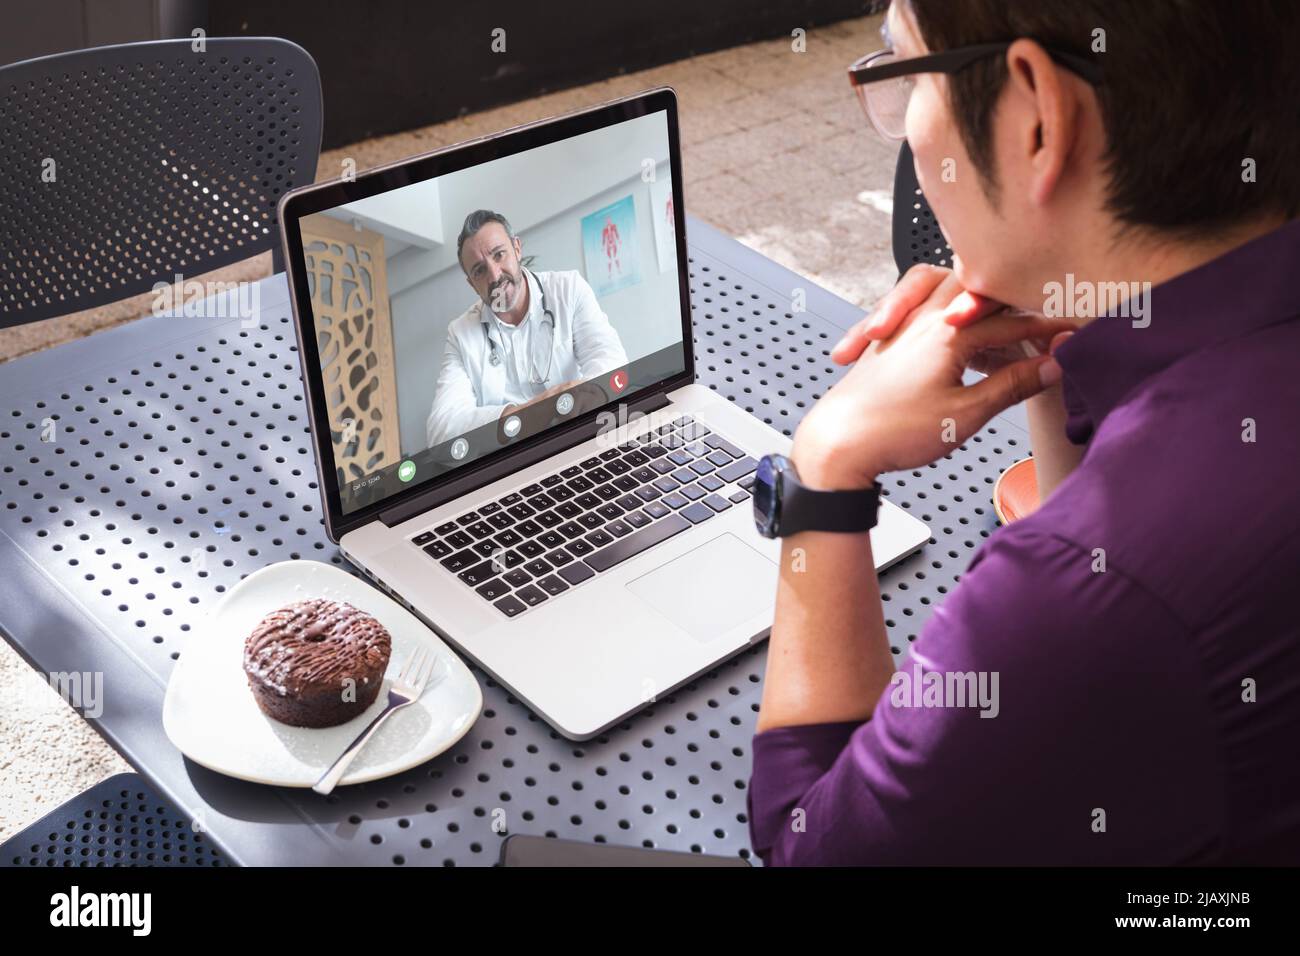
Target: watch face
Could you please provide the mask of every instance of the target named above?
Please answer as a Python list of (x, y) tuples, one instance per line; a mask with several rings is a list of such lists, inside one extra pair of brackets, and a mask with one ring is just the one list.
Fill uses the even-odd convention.
[(755, 523), (760, 534), (766, 537), (775, 537), (779, 516), (779, 487), (781, 464), (784, 460), (779, 456), (767, 455), (760, 460), (756, 469), (755, 480), (751, 490)]

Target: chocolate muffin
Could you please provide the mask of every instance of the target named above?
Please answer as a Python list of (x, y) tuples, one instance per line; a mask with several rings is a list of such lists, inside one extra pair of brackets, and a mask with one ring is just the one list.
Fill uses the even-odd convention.
[(319, 728), (343, 724), (368, 708), (377, 697), (391, 654), (391, 637), (385, 628), (371, 616), (346, 603), (314, 598), (283, 607), (266, 616), (246, 639), (243, 664), (251, 690), (261, 710), (271, 718), (293, 726)]

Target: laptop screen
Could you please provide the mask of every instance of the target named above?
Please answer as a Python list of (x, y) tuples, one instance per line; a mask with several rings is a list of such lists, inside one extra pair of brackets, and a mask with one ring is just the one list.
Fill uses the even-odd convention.
[(304, 339), (310, 327), (321, 372), (341, 513), (347, 515), (479, 462), (682, 373), (686, 367), (668, 115), (663, 109), (418, 181), (409, 182), (298, 219), (310, 314), (299, 305)]

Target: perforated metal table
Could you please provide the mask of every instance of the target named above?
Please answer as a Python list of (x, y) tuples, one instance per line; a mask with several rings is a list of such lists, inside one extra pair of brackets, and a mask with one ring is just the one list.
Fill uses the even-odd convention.
[[(280, 274), (260, 284), (260, 326), (243, 329), (239, 319), (154, 317), (0, 366), (0, 631), (40, 672), (103, 672), (103, 713), (91, 723), (234, 861), (246, 864), (464, 865), (493, 863), (506, 832), (749, 857), (745, 798), (752, 736), (761, 690), (765, 644), (743, 653), (593, 741), (568, 742), (480, 671), (486, 701), (481, 719), (455, 748), (426, 764), (387, 780), (340, 789), (332, 796), (241, 783), (187, 762), (162, 733), (161, 704), (170, 670), (205, 611), (243, 576), (268, 563), (300, 557), (348, 566), (324, 536), (285, 279)], [(826, 353), (861, 311), (693, 218), (688, 242), (699, 379), (786, 433), (841, 373)], [(1023, 418), (1013, 411), (935, 465), (886, 479), (887, 496), (931, 525), (933, 539), (923, 551), (883, 574), (882, 591), (893, 650), (900, 658), (996, 521), (989, 498), (999, 472), (1029, 451)], [(795, 289), (805, 290), (806, 312), (790, 312)]]

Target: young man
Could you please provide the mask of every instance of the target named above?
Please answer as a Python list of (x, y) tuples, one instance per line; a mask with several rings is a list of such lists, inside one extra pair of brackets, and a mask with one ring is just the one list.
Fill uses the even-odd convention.
[[(888, 55), (854, 67), (876, 128), (909, 141), (922, 187), (957, 256), (954, 271), (918, 267), (832, 354), (855, 365), (799, 425), (791, 458), (801, 484), (817, 491), (869, 489), (878, 475), (935, 461), (1005, 407), (1026, 398), (1043, 506), (992, 536), (911, 647), (910, 676), (982, 675), (997, 692), (996, 707), (922, 706), (896, 688), (868, 534), (801, 531), (786, 539), (749, 795), (752, 845), (767, 864), (1223, 864), (1300, 862), (1300, 626), (1294, 602), (1300, 561), (1300, 205), (1300, 71), (1291, 45), (1300, 32), (1295, 5), (1209, 0), (963, 0), (895, 0), (886, 19)], [(960, 384), (967, 364), (994, 370), (976, 386)], [(1052, 355), (1018, 351), (1021, 341), (1035, 341)], [(913, 61), (905, 76), (880, 67)]]

